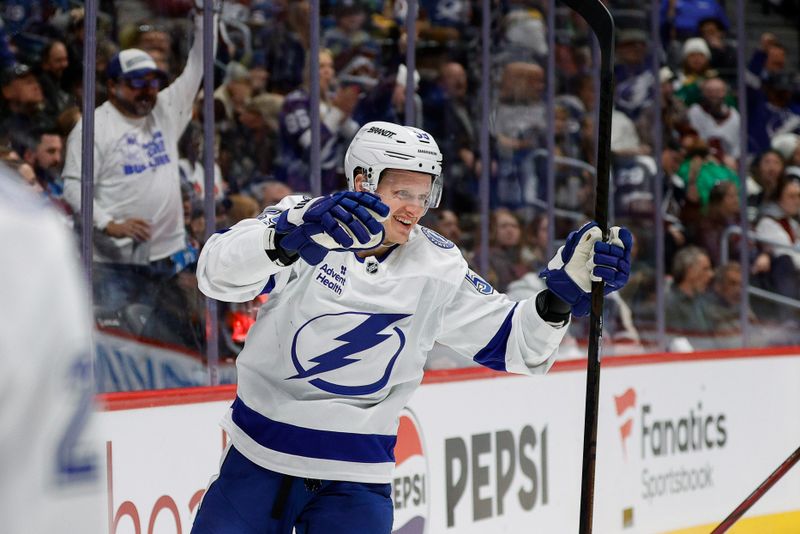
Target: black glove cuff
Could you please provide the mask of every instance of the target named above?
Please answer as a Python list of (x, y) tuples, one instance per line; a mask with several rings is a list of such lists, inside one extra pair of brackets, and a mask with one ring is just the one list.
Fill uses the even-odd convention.
[(558, 297), (548, 289), (545, 289), (536, 296), (536, 309), (542, 319), (546, 322), (554, 326), (563, 327), (569, 321), (570, 315), (570, 305)]
[(288, 266), (295, 262), (299, 257), (298, 251), (288, 251), (282, 247), (280, 243), (286, 234), (279, 233), (275, 232), (273, 237), (274, 241), (274, 249), (265, 251), (270, 260), (282, 266)]

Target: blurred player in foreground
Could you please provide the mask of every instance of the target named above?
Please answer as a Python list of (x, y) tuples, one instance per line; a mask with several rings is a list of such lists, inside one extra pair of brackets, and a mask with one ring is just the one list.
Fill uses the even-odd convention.
[(601, 242), (601, 230), (593, 222), (574, 232), (544, 272), (548, 288), (529, 300), (513, 303), (470, 270), (455, 244), (417, 223), (429, 208), (437, 206), (442, 190), (441, 154), (433, 138), (423, 130), (377, 121), (362, 126), (344, 157), (349, 190), (313, 199), (290, 195), (255, 219), (248, 219), (209, 239), (198, 264), (199, 287), (208, 297), (242, 303), (267, 290), (271, 296), (258, 318), (237, 361), (238, 395), (222, 423), (232, 442), (223, 459), (219, 475), (208, 488), (191, 532), (198, 534), (289, 533), (372, 534), (392, 532), (393, 508), (390, 496), (398, 415), (422, 380), (426, 354), (437, 341), (489, 368), (523, 374), (541, 374), (551, 367), (571, 316), (588, 314), (592, 272), (606, 283), (607, 292), (619, 289), (628, 280), (631, 240), (628, 230), (613, 228), (609, 243)]
[(24, 187), (10, 169), (0, 164), (0, 240), (3, 244), (3, 260), (0, 264), (0, 278), (2, 301), (0, 308), (0, 471), (0, 530), (5, 534), (47, 534), (55, 532), (97, 534), (103, 531), (103, 488), (98, 467), (99, 443), (91, 440), (89, 431), (93, 406), (91, 319), (88, 296), (77, 261), (74, 244), (57, 215), (49, 212), (42, 200)]

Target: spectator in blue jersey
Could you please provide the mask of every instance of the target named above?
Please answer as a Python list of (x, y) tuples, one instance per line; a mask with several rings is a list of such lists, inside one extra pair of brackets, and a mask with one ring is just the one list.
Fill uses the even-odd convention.
[[(231, 440), (217, 476), (206, 491), (192, 527), (192, 534), (259, 533), (391, 534), (393, 527), (392, 485), (399, 414), (422, 379), (428, 353), (437, 342), (464, 357), (495, 370), (528, 375), (545, 373), (554, 361), (571, 314), (588, 315), (592, 274), (605, 281), (607, 293), (623, 287), (628, 277), (632, 238), (626, 229), (612, 228), (607, 242), (594, 222), (574, 231), (543, 273), (546, 288), (515, 304), (470, 269), (453, 242), (418, 223), (429, 208), (438, 206), (442, 188), (442, 156), (434, 139), (424, 130), (382, 122), (365, 123), (349, 146), (344, 161), (349, 190), (315, 198), (291, 196), (208, 240), (198, 263), (198, 285), (207, 296), (229, 302), (247, 302), (265, 291), (269, 294), (237, 359), (237, 397), (221, 423)], [(394, 525), (396, 531), (409, 531), (412, 526)]]
[[(107, 71), (109, 100), (95, 110), (93, 227), (84, 231), (94, 231), (95, 291), (97, 303), (114, 311), (140, 299), (150, 302), (154, 293), (151, 285), (165, 283), (192, 262), (192, 252), (187, 246), (180, 187), (178, 140), (192, 118), (193, 107), (203, 74), (202, 59), (202, 15), (195, 16), (194, 41), (183, 72), (172, 84), (163, 89), (166, 74), (158, 68), (150, 55), (140, 49), (127, 49), (120, 52), (109, 63)], [(64, 196), (77, 214), (81, 209), (82, 149), (82, 123), (78, 124), (68, 137), (64, 179)]]
[(655, 94), (655, 83), (650, 59), (648, 57), (648, 34), (641, 30), (629, 29), (619, 31), (616, 43), (616, 63), (614, 68), (615, 82), (615, 94), (614, 101), (615, 107), (627, 115), (632, 121), (636, 122), (642, 113), (652, 107)]
[(473, 9), (470, 1), (466, 0), (421, 0), (420, 5), (432, 27), (437, 28), (452, 28), (458, 31), (463, 30), (470, 21)]
[(759, 47), (753, 52), (747, 68), (755, 77), (748, 77), (748, 86), (755, 88), (759, 88), (759, 83), (774, 75), (786, 72), (786, 64), (787, 54), (786, 47), (779, 41), (775, 35), (769, 32), (765, 32), (760, 38)]
[[(334, 88), (335, 71), (333, 67), (333, 56), (328, 50), (320, 50), (319, 58), (320, 107), (319, 111), (321, 124), (320, 147), (321, 178), (322, 190), (326, 192), (341, 188), (341, 183), (337, 172), (337, 168), (346, 143), (358, 131), (358, 125), (351, 117), (359, 100), (360, 90), (359, 85), (350, 85)], [(303, 88), (294, 91), (287, 95), (280, 114), (280, 166), (278, 176), (294, 190), (307, 192), (311, 190), (310, 174), (311, 126), (310, 108), (311, 100), (307, 82)]]
[(759, 90), (749, 89), (748, 94), (748, 110), (749, 114), (748, 125), (750, 149), (759, 152), (770, 148), (770, 140), (777, 135), (789, 133), (800, 134), (800, 102), (793, 101), (792, 94), (796, 87), (793, 76), (785, 72), (778, 72), (767, 76), (762, 82)]
[(681, 40), (697, 35), (701, 21), (709, 19), (715, 19), (725, 28), (729, 27), (729, 21), (721, 4), (715, 0), (662, 0), (660, 10), (661, 29), (663, 42), (667, 42), (674, 38)]

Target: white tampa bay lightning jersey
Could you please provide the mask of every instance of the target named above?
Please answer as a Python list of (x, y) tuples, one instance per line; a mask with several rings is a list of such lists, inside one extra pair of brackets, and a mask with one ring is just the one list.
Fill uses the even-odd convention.
[[(362, 258), (351, 252), (331, 252), (316, 267), (299, 260), (288, 267), (278, 267), (264, 251), (266, 224), (258, 219), (247, 219), (207, 241), (198, 266), (199, 288), (207, 295), (222, 301), (248, 301), (266, 289), (270, 295), (251, 330), (237, 362), (238, 380), (237, 398), (222, 423), (236, 448), (254, 463), (277, 472), (303, 477), (375, 483), (389, 483), (394, 465), (394, 449), (399, 414), (422, 379), (426, 355), (436, 341), (492, 369), (524, 374), (543, 373), (551, 366), (566, 328), (555, 328), (540, 318), (533, 299), (516, 303), (497, 293), (470, 269), (452, 242), (425, 227), (415, 227), (407, 243), (390, 248), (381, 258)], [(284, 199), (276, 208), (288, 209), (303, 197), (295, 196)]]
[(73, 240), (63, 223), (42, 198), (15, 182), (19, 178), (4, 165), (0, 164), (0, 241), (3, 245), (3, 260), (0, 265), (0, 464), (0, 531), (4, 534), (32, 534), (65, 533), (96, 534), (107, 530), (104, 520), (105, 487), (102, 483), (101, 443), (95, 433), (92, 371), (92, 322), (88, 296)]

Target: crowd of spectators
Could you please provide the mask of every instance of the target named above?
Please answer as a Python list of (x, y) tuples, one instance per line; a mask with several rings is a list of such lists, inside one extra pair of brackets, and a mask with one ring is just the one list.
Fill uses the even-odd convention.
[[(673, 349), (735, 346), (740, 325), (731, 313), (743, 288), (738, 265), (750, 267), (750, 283), (789, 299), (800, 299), (800, 94), (796, 63), (776, 36), (766, 32), (748, 58), (745, 110), (738, 109), (736, 47), (728, 12), (715, 0), (662, 0), (661, 50), (652, 46), (649, 10), (636, 2), (611, 0), (608, 6), (618, 15), (612, 142), (613, 218), (631, 228), (637, 238), (633, 281), (609, 309), (609, 331), (620, 339), (645, 344), (654, 340), (656, 271), (654, 213), (661, 210), (665, 226), (666, 321)], [(536, 286), (535, 276), (564, 235), (591, 215), (593, 204), (597, 84), (596, 53), (586, 22), (565, 8), (556, 10), (555, 49), (549, 50), (545, 3), (538, 0), (493, 0), (491, 15), (490, 153), (481, 154), (481, 3), (474, 0), (421, 0), (416, 32), (416, 70), (409, 78), (406, 66), (405, 2), (397, 0), (322, 0), (319, 69), (321, 191), (343, 189), (342, 153), (359, 126), (373, 119), (412, 123), (434, 134), (444, 155), (445, 183), (442, 207), (424, 221), (457, 244), (472, 265), (500, 291)], [(191, 272), (205, 234), (202, 98), (198, 47), (200, 18), (193, 19), (194, 2), (188, 0), (99, 2), (97, 52), (94, 229), (80, 229), (80, 124), (83, 87), (84, 12), (79, 3), (63, 0), (8, 0), (0, 12), (0, 158), (59, 208), (67, 226), (94, 233), (97, 322), (200, 350), (204, 339), (202, 306)], [(310, 192), (311, 131), (310, 4), (307, 0), (227, 0), (221, 4), (214, 76), (214, 230), (253, 216), (291, 192)], [(222, 343), (226, 354), (235, 354), (260, 302), (224, 307)], [(748, 314), (756, 325), (798, 325), (795, 309), (755, 299)], [(480, 236), (479, 178), (488, 167), (491, 194), (489, 236)], [(154, 75), (128, 78), (120, 68), (120, 50), (130, 50), (149, 65)], [(552, 138), (556, 190), (547, 191), (548, 147)], [(406, 117), (406, 82), (414, 81), (414, 117)], [(550, 244), (546, 206), (551, 199), (558, 210)], [(789, 21), (800, 17), (789, 1), (779, 11)], [(744, 209), (752, 235), (736, 233)], [(739, 132), (746, 110), (748, 140), (742, 148)], [(748, 239), (751, 257), (740, 258), (739, 240)], [(556, 71), (547, 75), (548, 54), (555, 55)], [(131, 174), (140, 180), (134, 189), (124, 189)], [(662, 187), (663, 204), (655, 205), (655, 187)], [(482, 238), (488, 239), (488, 258), (480, 256)], [(739, 176), (739, 161), (747, 162), (749, 176)], [(548, 102), (548, 80), (553, 80), (555, 100)], [(580, 339), (584, 326), (576, 323), (572, 332)], [(740, 206), (741, 187), (746, 190), (747, 206)], [(654, 54), (662, 68), (654, 75)], [(137, 199), (122, 199), (133, 190)]]

